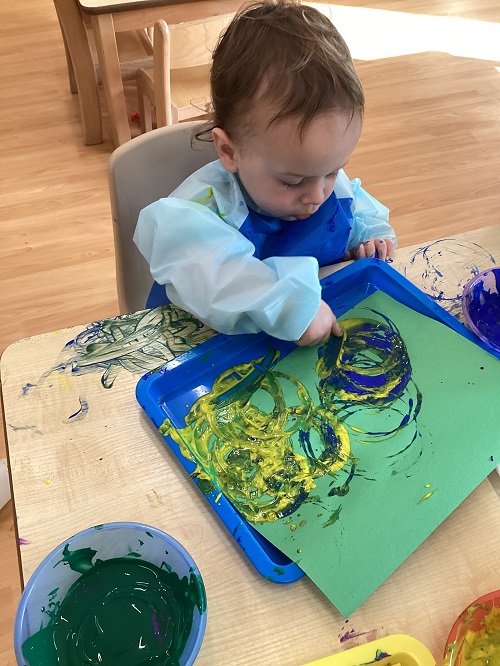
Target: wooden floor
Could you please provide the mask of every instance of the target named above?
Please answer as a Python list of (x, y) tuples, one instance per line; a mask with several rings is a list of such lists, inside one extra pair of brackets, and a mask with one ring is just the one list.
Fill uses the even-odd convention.
[[(340, 9), (333, 8), (333, 18), (351, 46), (366, 91), (367, 109), (363, 137), (347, 169), (351, 177), (360, 176), (368, 190), (389, 206), (401, 246), (500, 222), (500, 4), (495, 0), (392, 0), (367, 2), (343, 1)], [(50, 0), (18, 0), (0, 3), (0, 85), (3, 100), (0, 127), (0, 146), (3, 174), (0, 195), (0, 352), (19, 338), (118, 314), (114, 275), (114, 256), (106, 171), (111, 148), (107, 124), (105, 144), (86, 148), (82, 141), (77, 98), (69, 93), (64, 53), (57, 20)], [(20, 592), (11, 502), (0, 511), (0, 665), (13, 666), (12, 627)], [(3, 439), (0, 443), (0, 457), (6, 454)]]

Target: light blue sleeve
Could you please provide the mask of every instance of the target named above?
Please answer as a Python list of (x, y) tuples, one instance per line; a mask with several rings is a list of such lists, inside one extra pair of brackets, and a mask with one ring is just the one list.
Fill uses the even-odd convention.
[(304, 332), (318, 311), (321, 298), (317, 260), (311, 257), (275, 257), (261, 261), (253, 256), (255, 249), (252, 243), (205, 206), (194, 202), (171, 197), (156, 202), (141, 211), (133, 240), (149, 264), (152, 275), (157, 282), (166, 286), (166, 293), (171, 301), (194, 315), (215, 330), (228, 334), (252, 333), (262, 331), (280, 339), (297, 340)]
[(389, 223), (389, 209), (374, 198), (361, 187), (361, 182), (358, 178), (351, 181), (353, 202), (352, 200), (351, 208), (353, 215), (353, 225), (347, 248), (348, 251), (360, 243), (373, 238), (378, 238), (391, 239), (396, 244), (396, 235)]

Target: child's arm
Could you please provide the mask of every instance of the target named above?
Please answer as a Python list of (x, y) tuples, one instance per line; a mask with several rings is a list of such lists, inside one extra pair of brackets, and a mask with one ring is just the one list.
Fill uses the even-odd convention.
[(360, 259), (366, 257), (377, 257), (383, 260), (391, 257), (393, 250), (396, 246), (396, 235), (389, 223), (389, 209), (379, 202), (362, 188), (360, 179), (355, 179), (349, 182), (345, 172), (339, 172), (337, 188), (349, 192), (352, 199), (351, 208), (353, 215), (353, 225), (347, 246), (345, 259)]
[(223, 333), (234, 334), (264, 331), (275, 337), (288, 340), (299, 340), (319, 313), (321, 298), (317, 260), (311, 257), (275, 257), (261, 261), (253, 256), (255, 248), (250, 241), (204, 205), (170, 197), (151, 204), (141, 212), (134, 237), (135, 242), (148, 262), (154, 279), (165, 286), (168, 297), (175, 304), (192, 313), (206, 324)]

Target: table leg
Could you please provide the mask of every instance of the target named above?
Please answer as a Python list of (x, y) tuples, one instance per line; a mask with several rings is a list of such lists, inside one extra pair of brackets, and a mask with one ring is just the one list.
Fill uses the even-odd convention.
[(96, 45), (101, 72), (101, 76), (106, 98), (111, 127), (113, 144), (117, 147), (132, 138), (129, 125), (117, 46), (112, 14), (100, 14), (91, 16), (91, 22)]
[(101, 113), (97, 83), (93, 59), (83, 19), (76, 2), (69, 2), (65, 0), (53, 0), (63, 34), (63, 38), (69, 51), (78, 93), (84, 142), (87, 146), (102, 143), (102, 132)]

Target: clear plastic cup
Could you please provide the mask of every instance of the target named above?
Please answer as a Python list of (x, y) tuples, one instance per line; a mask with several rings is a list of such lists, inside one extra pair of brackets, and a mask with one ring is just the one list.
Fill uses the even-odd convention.
[(462, 297), (462, 308), (468, 327), (497, 354), (500, 352), (500, 267), (494, 267), (477, 274), (465, 286)]
[(29, 580), (22, 594), (16, 615), (14, 629), (14, 643), (16, 658), (19, 666), (31, 666), (23, 655), (22, 648), (24, 642), (31, 636), (50, 623), (50, 619), (47, 609), (62, 601), (73, 584), (82, 574), (61, 563), (65, 559), (64, 550), (74, 551), (89, 548), (95, 551), (94, 561), (126, 557), (136, 553), (133, 559), (139, 558), (160, 568), (166, 566), (181, 578), (194, 574), (199, 582), (197, 586), (202, 613), (195, 605), (191, 630), (179, 662), (180, 666), (190, 666), (194, 661), (201, 647), (207, 621), (205, 589), (198, 569), (193, 559), (182, 545), (169, 535), (151, 526), (128, 522), (116, 522), (93, 527), (85, 530), (69, 538), (52, 551), (39, 565)]

